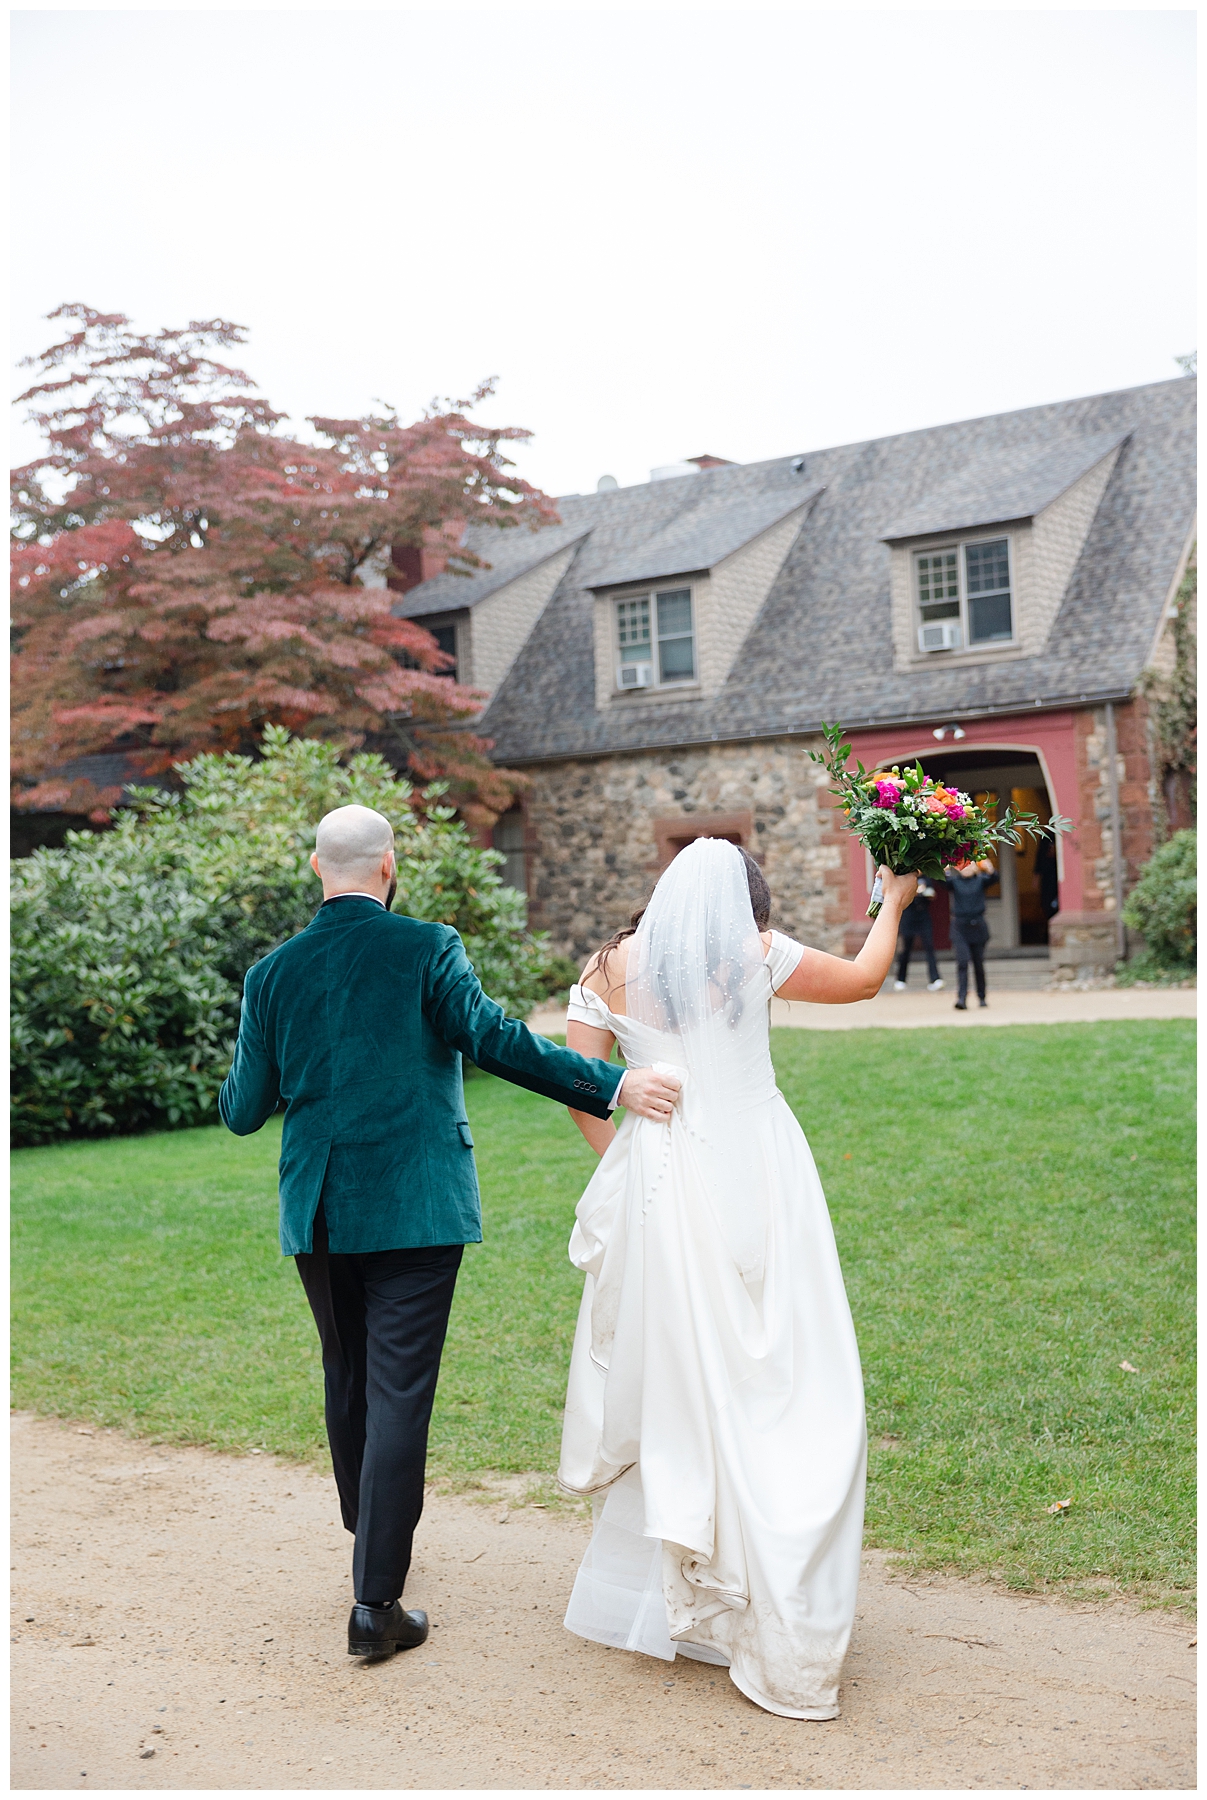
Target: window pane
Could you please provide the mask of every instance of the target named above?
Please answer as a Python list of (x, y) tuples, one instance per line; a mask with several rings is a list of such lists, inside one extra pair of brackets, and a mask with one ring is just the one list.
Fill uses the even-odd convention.
[(526, 893), (527, 872), (524, 842), (524, 823), (522, 813), (516, 812), (504, 815), (497, 821), (492, 833), (492, 846), (504, 855), (504, 863), (498, 870), (499, 877), (505, 885), (516, 888), (522, 894)]
[(969, 598), (970, 641), (974, 644), (1011, 638), (1012, 631), (1011, 598), (1009, 592), (986, 596), (982, 595)]
[[(648, 596), (639, 599), (617, 602), (617, 614), (619, 641), (621, 647), (643, 644), (649, 645), (650, 639), (650, 602)], [(645, 659), (649, 660), (647, 650)]]
[(493, 830), (493, 847), (504, 852), (510, 852), (524, 848), (524, 823), (522, 814), (517, 812), (503, 815), (498, 820)]
[(431, 631), (440, 650), (453, 658), (451, 665), (436, 672), (453, 680), (457, 678), (456, 652), (456, 630), (454, 625), (437, 626)]
[(649, 663), (652, 659), (651, 645), (647, 644), (627, 645), (622, 648), (620, 654), (620, 660), (622, 664), (637, 663)]
[(690, 636), (661, 640), (659, 647), (660, 678), (663, 682), (679, 680), (689, 680), (694, 678), (694, 661), (693, 640)]
[(691, 594), (689, 589), (662, 593), (657, 596), (659, 637), (676, 636), (692, 632), (691, 609)]
[(516, 889), (522, 894), (526, 896), (526, 855), (522, 850), (507, 855), (498, 873), (503, 884)]
[(1009, 561), (1007, 540), (998, 540), (990, 543), (968, 545), (965, 550), (968, 590), (969, 596), (1009, 589)]
[(958, 556), (955, 550), (923, 554), (916, 558), (920, 604), (927, 605), (940, 600), (958, 600)]
[(924, 623), (928, 623), (944, 619), (954, 619), (959, 617), (959, 606), (958, 601), (945, 601), (941, 604), (925, 605), (920, 607), (921, 618)]

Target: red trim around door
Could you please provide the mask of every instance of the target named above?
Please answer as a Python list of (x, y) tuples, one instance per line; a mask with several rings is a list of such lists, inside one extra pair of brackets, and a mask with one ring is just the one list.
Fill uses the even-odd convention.
[[(949, 737), (940, 742), (932, 735), (935, 728), (947, 722), (941, 718), (891, 730), (847, 733), (854, 755), (869, 768), (933, 755), (942, 750), (1006, 749), (1036, 755), (1046, 776), (1052, 808), (1072, 821), (1072, 829), (1058, 839), (1061, 912), (1080, 911), (1083, 905), (1083, 868), (1079, 840), (1081, 813), (1076, 769), (1075, 713), (1071, 710), (1033, 715), (1024, 714), (964, 722), (965, 737), (956, 746)], [(867, 860), (864, 848), (852, 838), (847, 847), (851, 919), (863, 919), (868, 899)]]

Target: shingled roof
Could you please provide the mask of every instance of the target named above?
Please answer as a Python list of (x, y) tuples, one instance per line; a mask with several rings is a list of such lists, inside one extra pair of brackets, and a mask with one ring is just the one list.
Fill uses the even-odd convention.
[[(851, 728), (936, 716), (947, 718), (1123, 696), (1132, 690), (1154, 643), (1163, 608), (1194, 522), (1196, 381), (1182, 379), (911, 432), (765, 463), (714, 468), (694, 476), (559, 500), (562, 524), (526, 539), (560, 548), (578, 539), (575, 557), (477, 728), (495, 740), (497, 759), (511, 763), (802, 732), (836, 718)], [(1029, 517), (1118, 446), (1119, 455), (1042, 654), (997, 662), (902, 669), (894, 667), (890, 613), (890, 549), (886, 539)], [(811, 500), (811, 510), (721, 690), (711, 699), (596, 708), (593, 657), (593, 591), (614, 582), (669, 576), (673, 549), (682, 568), (711, 566), (717, 547), (747, 541), (752, 518), (769, 523)], [(445, 576), (412, 591), (399, 609), (420, 617), (436, 589), (443, 609), (466, 604), (469, 581)], [(473, 547), (498, 566), (497, 535), (476, 533)]]
[(522, 526), (480, 528), (467, 534), (465, 545), (482, 558), (485, 566), (464, 574), (445, 572), (411, 589), (392, 609), (399, 616), (417, 618), (473, 607), (504, 586), (543, 563), (590, 530), (588, 525), (572, 528), (563, 523), (534, 531)]
[(1094, 467), (1126, 438), (1127, 432), (1092, 434), (1057, 446), (1036, 457), (1025, 454), (1022, 462), (995, 451), (962, 465), (948, 481), (880, 532), (886, 542), (1032, 518)]
[(711, 568), (821, 492), (816, 484), (804, 489), (798, 480), (787, 492), (779, 488), (731, 498), (728, 504), (718, 507), (711, 493), (700, 491), (699, 476), (679, 478), (686, 491), (687, 502), (664, 527), (627, 546), (590, 572), (590, 583), (596, 589), (646, 581), (662, 581)]

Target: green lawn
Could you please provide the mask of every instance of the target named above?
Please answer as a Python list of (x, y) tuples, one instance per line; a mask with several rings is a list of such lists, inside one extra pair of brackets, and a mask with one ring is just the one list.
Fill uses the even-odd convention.
[[(864, 1361), (872, 1444), (867, 1541), (908, 1552), (918, 1564), (993, 1572), (1020, 1586), (1069, 1581), (1083, 1591), (1116, 1585), (1157, 1598), (1188, 1597), (1193, 1577), (1193, 1026), (1176, 1021), (1052, 1027), (772, 1035), (781, 1084), (811, 1139), (833, 1214)], [(323, 1459), (320, 1371), (314, 1334), (293, 1266), (276, 1253), (274, 1124), (250, 1141), (213, 1129), (18, 1152), (13, 1162), (15, 1404), (170, 1439)], [(564, 1256), (574, 1203), (594, 1161), (561, 1110), (485, 1076), (466, 1083), (486, 1207), (486, 1244), (466, 1251), (434, 1421), (433, 1464), (446, 1474), (553, 1469), (579, 1280)], [(1045, 1507), (1071, 1495), (1072, 1511), (1052, 1518)]]

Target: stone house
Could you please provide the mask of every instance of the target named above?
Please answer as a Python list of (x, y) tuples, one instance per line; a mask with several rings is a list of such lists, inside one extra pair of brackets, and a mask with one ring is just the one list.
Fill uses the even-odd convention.
[[(865, 932), (870, 860), (837, 824), (820, 770), (809, 760), (823, 721), (841, 721), (866, 766), (912, 759), (964, 788), (1073, 821), (1059, 845), (1057, 908), (1036, 871), (1034, 844), (1003, 854), (990, 908), (994, 953), (1084, 971), (1112, 967), (1126, 939), (1118, 910), (1159, 829), (1162, 778), (1140, 676), (1169, 655), (1168, 619), (1194, 540), (1195, 380), (1184, 378), (745, 466), (706, 457), (656, 472), (649, 483), (559, 499), (560, 523), (536, 532), (482, 532), (472, 545), (492, 566), (465, 577), (424, 567), (415, 552), (391, 573), (399, 611), (428, 625), (457, 659), (457, 675), (492, 695), (481, 725), (499, 760), (530, 778), (522, 805), (495, 828), (512, 880), (527, 892), (532, 923), (549, 931), (559, 950), (580, 959), (629, 917), (675, 852), (698, 834), (722, 835), (751, 848), (768, 874), (780, 927), (815, 945), (852, 954)], [(937, 941), (946, 943), (946, 896), (935, 907)]]

